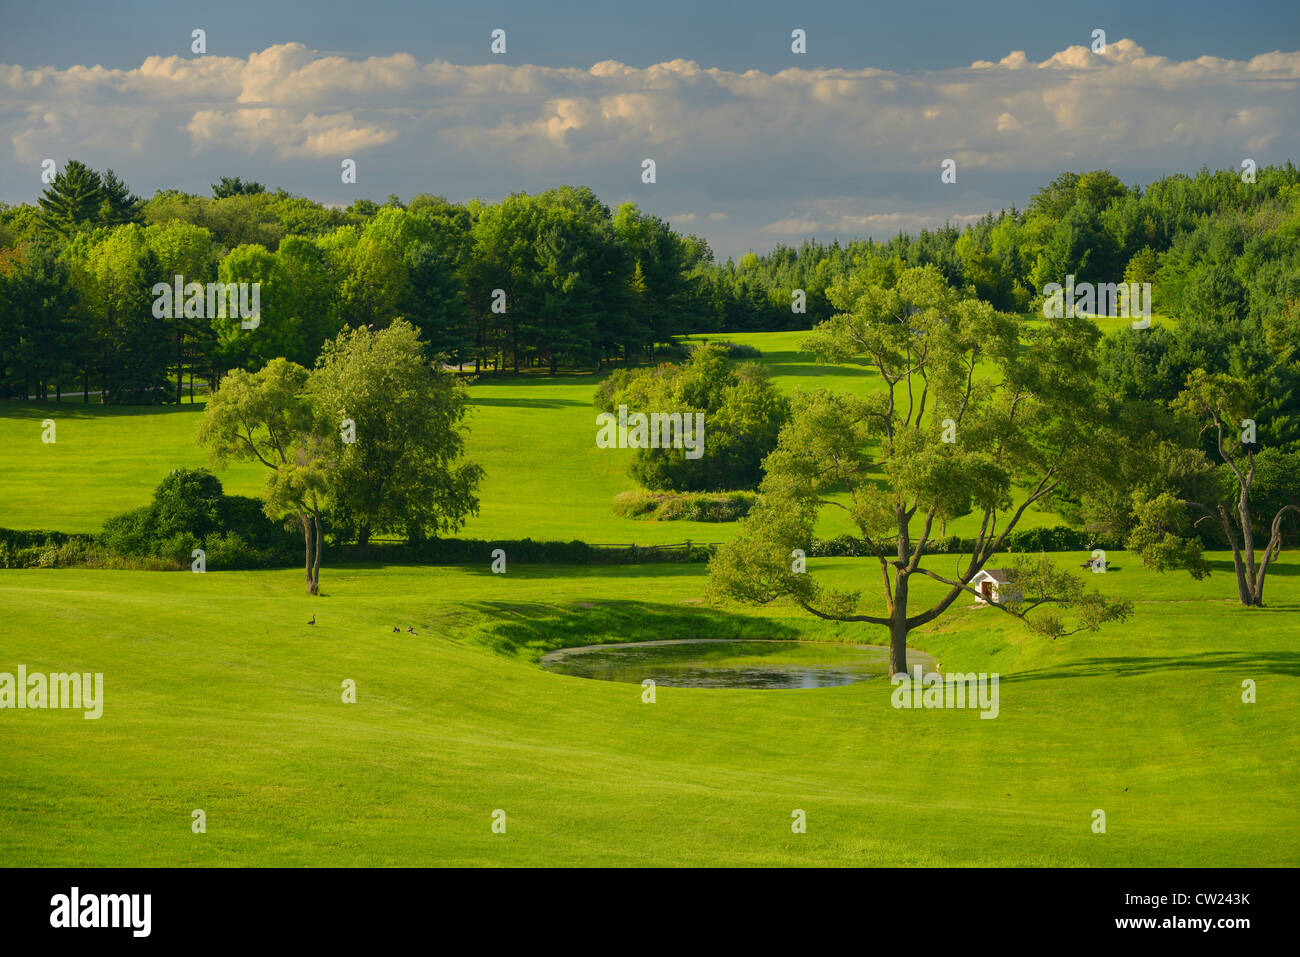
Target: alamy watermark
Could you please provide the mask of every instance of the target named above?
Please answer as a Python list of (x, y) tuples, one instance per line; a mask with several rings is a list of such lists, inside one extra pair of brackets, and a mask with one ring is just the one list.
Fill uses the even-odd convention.
[(999, 711), (998, 674), (978, 673), (924, 674), (920, 664), (913, 667), (914, 676), (904, 673), (894, 674), (891, 679), (894, 690), (890, 698), (895, 709), (980, 709), (980, 719), (997, 718)]
[(260, 282), (212, 283), (184, 282), (184, 276), (177, 274), (172, 283), (159, 282), (152, 287), (151, 294), (155, 297), (152, 309), (154, 318), (224, 318), (237, 315), (243, 329), (256, 329), (260, 323)]
[(704, 413), (653, 413), (649, 415), (639, 412), (629, 414), (626, 405), (619, 405), (617, 416), (609, 412), (601, 412), (595, 417), (599, 428), (596, 438), (598, 448), (684, 448), (686, 459), (700, 459), (704, 450)]
[(1042, 311), (1044, 318), (1090, 317), (1133, 318), (1141, 320), (1133, 324), (1136, 329), (1150, 326), (1151, 306), (1151, 283), (1075, 283), (1073, 275), (1067, 275), (1065, 284), (1051, 283), (1044, 285)]
[(72, 886), (69, 894), (57, 894), (51, 897), (50, 926), (56, 928), (128, 928), (136, 938), (148, 937), (151, 932), (151, 894), (82, 894), (78, 887)]
[(0, 709), (79, 709), (85, 712), (84, 716), (88, 721), (100, 718), (103, 712), (103, 673), (28, 673), (26, 665), (19, 665), (16, 674), (0, 671)]

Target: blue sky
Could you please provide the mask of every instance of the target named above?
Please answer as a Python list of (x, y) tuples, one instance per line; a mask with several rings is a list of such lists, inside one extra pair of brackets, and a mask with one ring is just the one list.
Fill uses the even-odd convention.
[(137, 66), (148, 55), (188, 48), (188, 31), (197, 26), (208, 30), (210, 54), (244, 56), (276, 43), (296, 41), (318, 50), (360, 57), (406, 51), (425, 61), (440, 57), (461, 64), (487, 61), (487, 30), (500, 26), (514, 34), (510, 61), (585, 68), (600, 60), (616, 59), (637, 67), (679, 58), (731, 70), (778, 70), (788, 65), (788, 32), (798, 25), (811, 37), (805, 66), (878, 67), (895, 70), (944, 68), (1018, 48), (1041, 60), (1100, 26), (1116, 37), (1133, 36), (1151, 53), (1184, 60), (1207, 54), (1234, 59), (1300, 46), (1300, 4), (1290, 0), (1094, 0), (1084, 3), (1020, 0), (997, 2), (811, 2), (674, 0), (557, 2), (477, 0), (450, 3), (413, 0), (300, 0), (293, 2), (234, 0), (189, 5), (171, 0), (90, 3), (55, 0), (3, 0), (5, 34), (0, 39), (0, 62), (25, 66), (95, 64), (122, 69)]
[[(330, 203), (428, 191), (466, 200), (570, 182), (591, 185), (609, 204), (630, 200), (710, 240), (722, 256), (815, 236), (887, 235), (1018, 203), (1063, 169), (1109, 168), (1130, 183), (1172, 172), (1296, 159), (1300, 111), (1300, 4), (1295, 2), (1047, 3), (717, 3), (658, 0), (642, 3), (224, 3), (193, 5), (157, 2), (81, 4), (3, 0), (0, 70), (0, 201), (31, 201), (39, 191), (40, 159), (73, 157), (116, 170), (142, 195), (171, 186), (202, 192), (219, 174), (243, 175)], [(358, 161), (358, 183), (342, 184), (337, 171), (344, 157)], [(1107, 30), (1108, 53), (1094, 56), (1088, 48), (1095, 27)], [(489, 52), (489, 31), (507, 30), (507, 55)], [(658, 164), (656, 184), (640, 183), (640, 162), (649, 156)], [(190, 30), (206, 30), (207, 55), (191, 54)], [(790, 31), (807, 30), (807, 54), (790, 52)], [(957, 160), (957, 183), (939, 182), (944, 158)]]

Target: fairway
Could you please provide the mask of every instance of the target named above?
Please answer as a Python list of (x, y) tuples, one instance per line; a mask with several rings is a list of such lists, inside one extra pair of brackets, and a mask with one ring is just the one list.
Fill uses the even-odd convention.
[[(734, 535), (735, 524), (682, 521), (653, 522), (617, 517), (610, 507), (615, 494), (639, 487), (626, 473), (633, 450), (596, 447), (596, 409), (591, 400), (601, 377), (594, 374), (534, 374), (481, 376), (470, 387), (472, 407), (468, 422), (467, 456), (484, 467), (480, 513), (469, 520), (459, 537), (504, 540), (521, 539), (649, 544), (726, 541)], [(0, 472), (4, 477), (4, 493), (0, 498), (0, 528), (51, 529), (67, 532), (97, 532), (105, 519), (147, 502), (154, 487), (174, 467), (204, 467), (207, 457), (194, 438), (204, 403), (157, 407), (101, 406), (66, 400), (61, 403), (0, 403)], [(806, 332), (729, 334), (725, 339), (754, 346), (779, 387), (790, 394), (799, 388), (865, 393), (880, 386), (880, 378), (862, 367), (821, 365), (797, 348)], [(236, 462), (217, 472), (229, 494), (258, 495), (266, 472), (254, 464)], [(851, 530), (837, 510), (827, 509), (818, 521), (817, 534), (829, 538)], [(1047, 511), (1030, 510), (1019, 527), (1055, 526), (1061, 519)], [(947, 531), (966, 536), (977, 530), (974, 517), (955, 520)], [(56, 423), (55, 443), (42, 443), (42, 424), (48, 417)]]
[[(1052, 642), (1031, 635), (1004, 614), (965, 603), (912, 639), (951, 670), (1000, 672), (1000, 719), (981, 721), (975, 711), (896, 711), (885, 680), (807, 691), (729, 691), (659, 688), (655, 704), (643, 704), (641, 687), (543, 672), (536, 658), (557, 646), (685, 637), (805, 638), (880, 642), (880, 628), (818, 622), (789, 606), (744, 611), (702, 603), (703, 568), (679, 565), (588, 568), (514, 565), (505, 576), (481, 568), (327, 567), (320, 600), (302, 595), (301, 571), (206, 574), (71, 570), (0, 571), (4, 671), (23, 661), (30, 670), (103, 672), (105, 711), (93, 722), (74, 711), (7, 711), (1, 721), (0, 860), (9, 865), (1090, 865), (1295, 865), (1300, 862), (1299, 658), (1290, 622), (1300, 606), (1300, 563), (1286, 555), (1270, 580), (1270, 607), (1241, 610), (1222, 554), (1208, 582), (1144, 571), (1126, 554), (1115, 553), (1099, 587), (1137, 602), (1130, 622)], [(844, 585), (873, 575), (868, 562), (814, 562), (817, 571)], [(793, 811), (807, 812), (807, 834), (791, 834)], [(1241, 702), (1245, 679), (1257, 682), (1258, 702)], [(191, 833), (193, 810), (206, 813), (207, 833)], [(340, 700), (344, 680), (355, 680), (356, 704)], [(1097, 809), (1107, 813), (1106, 834), (1090, 830)], [(490, 828), (497, 809), (508, 817), (506, 834)]]

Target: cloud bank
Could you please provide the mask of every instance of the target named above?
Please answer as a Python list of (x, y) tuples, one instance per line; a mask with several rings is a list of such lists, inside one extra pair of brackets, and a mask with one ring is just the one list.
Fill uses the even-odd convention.
[[(9, 144), (10, 160), (0, 178), (0, 197), (29, 202), (39, 191), (40, 160), (74, 157), (117, 170), (141, 193), (168, 186), (202, 190), (220, 175), (244, 175), (328, 202), (429, 191), (460, 199), (568, 183), (590, 184), (608, 203), (630, 199), (712, 239), (724, 252), (810, 236), (888, 234), (950, 219), (957, 224), (1018, 200), (1060, 170), (1108, 167), (1127, 179), (1200, 166), (1235, 167), (1247, 156), (1262, 164), (1295, 157), (1300, 124), (1300, 52), (1269, 52), (1244, 60), (1170, 60), (1125, 39), (1107, 45), (1104, 55), (1076, 45), (1037, 63), (1019, 52), (947, 70), (904, 73), (873, 69), (802, 69), (732, 72), (678, 59), (642, 68), (605, 60), (588, 69), (420, 62), (405, 52), (359, 60), (321, 54), (295, 43), (276, 45), (247, 57), (149, 57), (137, 69), (0, 67), (0, 141)], [(357, 185), (339, 182), (343, 158), (357, 161)], [(956, 160), (957, 184), (940, 183), (940, 163)], [(656, 160), (657, 183), (641, 183), (641, 160)]]

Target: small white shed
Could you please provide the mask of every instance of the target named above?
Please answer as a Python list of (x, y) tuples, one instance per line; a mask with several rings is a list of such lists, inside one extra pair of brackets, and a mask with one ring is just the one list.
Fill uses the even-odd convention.
[(1010, 582), (1010, 574), (1008, 569), (1000, 568), (987, 568), (981, 570), (969, 583), (978, 593), (976, 604), (986, 604), (991, 601), (998, 603), (1019, 601), (1023, 599), (1023, 591), (1017, 586)]

